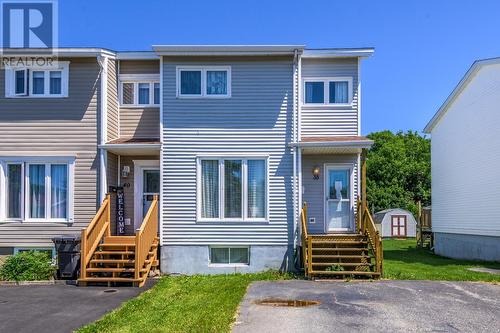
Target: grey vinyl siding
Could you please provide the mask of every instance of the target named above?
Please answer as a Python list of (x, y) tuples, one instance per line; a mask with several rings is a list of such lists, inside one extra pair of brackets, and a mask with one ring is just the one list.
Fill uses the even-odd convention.
[[(303, 202), (307, 203), (308, 214), (308, 219), (314, 217), (316, 221), (312, 224), (308, 222), (308, 231), (313, 234), (317, 233), (320, 234), (325, 232), (325, 199), (326, 197), (324, 189), (325, 183), (325, 172), (324, 165), (328, 163), (334, 164), (336, 163), (345, 164), (349, 163), (354, 165), (354, 194), (355, 192), (354, 202), (357, 202), (358, 184), (358, 155), (354, 154), (336, 155), (323, 155), (302, 155), (302, 170)], [(316, 166), (320, 166), (321, 169), (319, 177), (317, 180), (313, 178), (311, 171)]]
[(159, 60), (120, 60), (120, 74), (160, 74), (160, 64)]
[[(293, 199), (292, 186), (293, 164), (291, 150), (288, 146), (292, 133), (293, 57), (227, 57), (197, 58), (165, 57), (163, 68), (163, 99), (164, 107), (163, 120), (162, 178), (163, 182), (162, 195), (163, 205), (162, 226), (162, 244), (171, 245), (245, 244), (250, 245), (285, 245), (292, 242), (293, 218)], [(231, 154), (235, 156), (244, 156), (248, 154), (269, 155), (269, 223), (232, 222), (196, 223), (196, 158), (206, 154)], [(177, 65), (210, 65), (231, 66), (232, 82), (232, 97), (227, 99), (188, 99), (176, 98), (176, 69)]]
[[(301, 135), (306, 137), (317, 136), (341, 136), (358, 135), (358, 58), (343, 58), (341, 59), (302, 59), (302, 80), (310, 78), (351, 77), (353, 81), (353, 94), (352, 105), (348, 107), (324, 106), (319, 106), (303, 105), (301, 112)], [(302, 89), (302, 95), (306, 90)]]
[(160, 138), (160, 123), (159, 108), (122, 108), (120, 110), (120, 136), (123, 137), (152, 138)]
[(117, 74), (117, 65), (116, 60), (110, 59), (108, 64), (107, 83), (107, 141), (115, 139), (119, 137), (119, 122), (118, 97)]
[(79, 234), (82, 228), (88, 224), (96, 212), (98, 187), (97, 171), (99, 163), (97, 153), (97, 124), (100, 86), (99, 67), (96, 59), (71, 58), (69, 68), (69, 96), (65, 98), (16, 99), (12, 98), (5, 98), (4, 79), (5, 72), (0, 70), (0, 157), (11, 156), (55, 155), (76, 157), (75, 166), (74, 223), (70, 225), (65, 223), (29, 222), (0, 222), (0, 247), (18, 246), (34, 246), (43, 247), (52, 246), (51, 238), (56, 235), (69, 234)]

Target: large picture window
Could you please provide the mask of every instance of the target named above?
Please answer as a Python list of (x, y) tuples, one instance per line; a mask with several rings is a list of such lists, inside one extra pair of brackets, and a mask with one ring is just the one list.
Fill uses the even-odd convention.
[(57, 221), (66, 222), (72, 220), (71, 187), (73, 183), (73, 162), (63, 161), (52, 162), (29, 160), (28, 161), (14, 162), (7, 161), (0, 164), (3, 168), (5, 179), (4, 193), (0, 193), (0, 198), (5, 198), (5, 211), (0, 211), (0, 218), (10, 220), (43, 221)]
[(202, 158), (199, 162), (199, 216), (199, 220), (258, 221), (263, 221), (267, 219), (267, 159), (263, 158)]

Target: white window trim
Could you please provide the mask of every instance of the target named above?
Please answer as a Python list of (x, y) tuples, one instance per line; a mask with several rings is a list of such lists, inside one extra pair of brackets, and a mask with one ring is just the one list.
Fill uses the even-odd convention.
[[(3, 158), (0, 162), (0, 222), (11, 222), (34, 223), (40, 222), (47, 223), (61, 223), (72, 224), (74, 221), (74, 190), (75, 168), (75, 157), (57, 157), (13, 157)], [(46, 167), (52, 164), (64, 164), (68, 165), (68, 192), (67, 219), (50, 218), (51, 193), (50, 172), (50, 167)], [(46, 196), (45, 200), (46, 204), (45, 218), (29, 218), (29, 164), (45, 164), (45, 176)], [(15, 219), (7, 219), (7, 165), (9, 164), (22, 164), (23, 176), (21, 207), (21, 218)]]
[[(159, 74), (119, 74), (119, 102), (121, 108), (159, 108), (161, 104), (154, 104), (154, 84), (160, 84), (160, 78)], [(138, 90), (139, 83), (144, 83), (149, 84), (149, 104), (138, 104), (138, 98), (139, 100), (138, 94), (139, 88)], [(134, 100), (133, 104), (123, 104), (123, 83), (132, 83), (134, 87), (133, 90), (134, 96)], [(160, 97), (162, 93), (160, 86)]]
[[(197, 157), (197, 169), (196, 173), (197, 177), (197, 190), (196, 194), (197, 208), (197, 222), (221, 222), (223, 223), (240, 222), (244, 224), (249, 223), (269, 223), (269, 156), (260, 155), (254, 156), (242, 156), (221, 155), (213, 156), (206, 155)], [(225, 218), (224, 215), (224, 164), (224, 160), (242, 160), (242, 178), (243, 182), (242, 189), (242, 218)], [(201, 208), (202, 203), (201, 198), (202, 189), (201, 178), (201, 160), (218, 160), (219, 164), (219, 218), (203, 218), (201, 215)], [(247, 186), (248, 180), (247, 160), (264, 160), (266, 168), (265, 201), (265, 216), (262, 218), (248, 218), (248, 190)]]
[[(310, 107), (322, 107), (326, 106), (343, 107), (348, 107), (352, 106), (353, 100), (353, 77), (318, 77), (316, 78), (311, 78), (303, 79), (303, 89), (302, 100), (303, 106)], [(329, 103), (330, 98), (329, 93), (329, 82), (344, 82), (346, 81), (348, 82), (348, 103)], [(306, 103), (306, 84), (311, 82), (324, 82), (324, 99), (323, 103)]]
[[(58, 61), (57, 66), (51, 67), (41, 67), (37, 66), (23, 67), (7, 67), (5, 70), (5, 98), (64, 98), (69, 96), (69, 61)], [(33, 95), (32, 92), (33, 88), (32, 79), (32, 75), (33, 71), (44, 71), (44, 94), (39, 94)], [(50, 94), (50, 71), (61, 71), (61, 94)], [(26, 70), (25, 79), (25, 94), (16, 94), (15, 89), (16, 85), (15, 78), (15, 72), (19, 70)]]
[[(251, 256), (250, 250), (250, 246), (242, 246), (222, 245), (212, 245), (208, 247), (208, 266), (211, 267), (246, 267), (250, 266)], [(211, 258), (211, 249), (213, 248), (228, 248), (230, 252), (232, 248), (233, 249), (239, 249), (243, 248), (248, 250), (248, 262), (246, 263), (231, 263), (227, 264), (221, 263), (212, 263)], [(230, 253), (229, 255), (229, 260), (230, 258)]]
[[(224, 99), (231, 98), (231, 88), (232, 84), (231, 73), (231, 66), (176, 66), (176, 98), (197, 99)], [(206, 93), (207, 85), (207, 71), (227, 71), (227, 85), (226, 94), (210, 95)], [(201, 71), (201, 94), (181, 94), (181, 75), (180, 75), (182, 71)]]

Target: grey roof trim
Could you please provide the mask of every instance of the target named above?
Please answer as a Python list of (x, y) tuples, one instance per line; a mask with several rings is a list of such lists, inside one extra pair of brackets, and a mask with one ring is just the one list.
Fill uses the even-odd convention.
[(157, 60), (159, 59), (159, 55), (152, 51), (120, 51), (116, 53), (116, 58), (119, 60)]
[(189, 55), (193, 56), (200, 55), (268, 55), (293, 54), (295, 50), (303, 51), (305, 45), (153, 45), (153, 50), (160, 55)]
[(483, 66), (493, 64), (500, 64), (500, 57), (492, 58), (480, 60), (475, 61), (459, 82), (445, 101), (428, 123), (425, 127), (423, 131), (425, 133), (430, 134), (433, 129), (448, 110), (451, 105), (455, 100), (458, 97), (475, 75)]
[[(57, 56), (86, 57), (109, 56), (114, 56), (117, 54), (113, 51), (108, 49), (100, 48), (57, 48), (53, 49), (53, 53)], [(34, 48), (30, 49), (20, 48), (18, 49), (10, 48), (8, 49), (0, 49), (1, 54), (8, 50), (8, 52), (2, 55), (7, 56), (28, 56), (33, 55), (42, 54), (48, 50), (46, 49), (38, 49)]]
[(302, 58), (329, 58), (350, 57), (368, 57), (374, 54), (374, 48), (332, 48), (330, 49), (306, 49), (303, 53)]
[(302, 142), (290, 143), (289, 146), (292, 147), (307, 148), (316, 147), (329, 148), (327, 147), (336, 148), (369, 148), (373, 145), (374, 141), (370, 140), (366, 140), (362, 141), (359, 140), (355, 141), (329, 141), (307, 142)]

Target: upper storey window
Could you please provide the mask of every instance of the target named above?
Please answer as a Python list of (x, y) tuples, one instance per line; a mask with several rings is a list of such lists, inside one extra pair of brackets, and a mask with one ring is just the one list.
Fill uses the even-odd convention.
[(304, 103), (307, 104), (334, 105), (350, 105), (352, 102), (352, 78), (348, 77), (344, 78), (341, 77), (337, 78), (330, 78), (310, 79), (304, 80)]
[(124, 74), (120, 76), (120, 96), (121, 106), (130, 107), (158, 107), (160, 103), (160, 90), (159, 75), (154, 75)]
[(15, 67), (17, 68), (6, 68), (5, 73), (5, 97), (10, 98), (24, 98), (28, 97), (35, 98), (47, 98), (68, 97), (69, 75), (69, 62), (59, 62), (56, 68), (33, 67), (25, 68)]
[(229, 98), (231, 95), (231, 68), (228, 66), (205, 66), (201, 67), (189, 66), (184, 66), (182, 67), (177, 67), (177, 97), (186, 98)]

